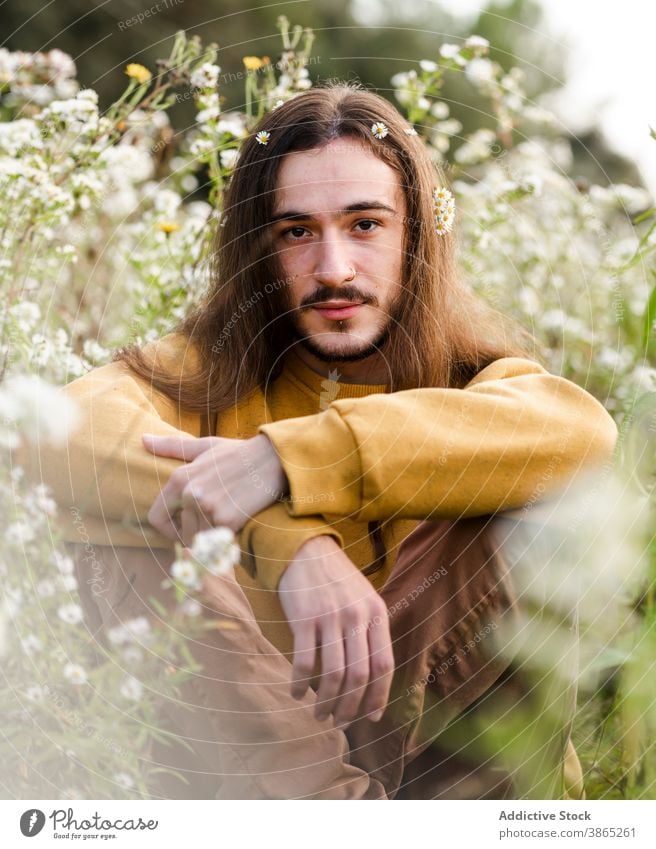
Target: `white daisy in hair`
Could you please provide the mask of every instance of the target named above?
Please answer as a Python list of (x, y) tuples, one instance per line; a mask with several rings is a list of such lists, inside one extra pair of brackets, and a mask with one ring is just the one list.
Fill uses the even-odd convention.
[(389, 131), (386, 125), (382, 121), (374, 122), (371, 127), (371, 131), (376, 139), (382, 139), (387, 136)]
[(267, 145), (269, 141), (270, 137), (270, 131), (261, 131), (256, 134), (256, 140), (259, 144), (263, 145)]

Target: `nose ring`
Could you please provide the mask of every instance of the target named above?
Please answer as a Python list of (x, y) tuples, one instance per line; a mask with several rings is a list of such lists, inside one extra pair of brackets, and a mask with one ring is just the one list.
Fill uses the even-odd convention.
[(346, 278), (345, 277), (346, 282), (349, 282), (355, 279), (357, 273), (355, 269), (352, 269), (352, 273), (350, 277)]

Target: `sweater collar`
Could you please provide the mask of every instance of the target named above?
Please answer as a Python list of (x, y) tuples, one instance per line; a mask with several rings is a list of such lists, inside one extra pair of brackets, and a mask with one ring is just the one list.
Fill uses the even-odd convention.
[(339, 370), (336, 366), (326, 377), (312, 370), (299, 356), (293, 347), (286, 353), (284, 363), (284, 372), (301, 385), (303, 389), (314, 397), (324, 395), (329, 404), (333, 400), (362, 397), (372, 394), (379, 394), (389, 392), (389, 384), (363, 384), (347, 383), (340, 380)]

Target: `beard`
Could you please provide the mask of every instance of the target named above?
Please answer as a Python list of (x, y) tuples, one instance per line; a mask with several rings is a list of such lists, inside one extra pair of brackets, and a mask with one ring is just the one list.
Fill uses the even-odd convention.
[[(316, 304), (335, 298), (367, 304), (379, 308), (379, 301), (374, 294), (365, 295), (353, 285), (346, 285), (337, 289), (321, 286), (317, 291), (303, 299), (295, 310), (289, 302), (284, 305), (290, 330), (292, 337), (317, 359), (326, 363), (344, 363), (361, 361), (379, 353), (389, 340), (393, 324), (399, 320), (403, 298), (403, 292), (392, 302), (383, 317), (383, 322), (371, 341), (360, 340), (361, 344), (346, 351), (334, 350), (325, 350), (320, 341), (323, 334), (317, 336), (304, 331), (301, 320), (305, 310)], [(350, 319), (335, 322), (336, 326), (327, 335), (348, 335)]]
[[(291, 328), (294, 338), (311, 354), (319, 360), (328, 363), (337, 363), (358, 362), (379, 353), (389, 339), (392, 321), (391, 316), (374, 339), (368, 343), (363, 340), (362, 347), (349, 352), (327, 351), (311, 336), (307, 335), (300, 326), (297, 320), (293, 319)], [(348, 333), (345, 329), (339, 328), (332, 333)]]

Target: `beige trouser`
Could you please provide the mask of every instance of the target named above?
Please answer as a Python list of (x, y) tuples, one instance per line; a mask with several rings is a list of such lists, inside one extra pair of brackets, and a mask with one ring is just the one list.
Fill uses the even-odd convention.
[[(187, 642), (202, 670), (182, 685), (180, 696), (161, 699), (161, 729), (169, 735), (172, 745), (156, 745), (142, 756), (185, 775), (188, 784), (166, 774), (151, 794), (168, 798), (256, 799), (551, 798), (582, 794), (578, 761), (568, 738), (575, 705), (575, 687), (540, 671), (538, 676), (522, 665), (516, 640), (508, 646), (507, 634), (521, 632), (528, 608), (517, 595), (508, 564), (499, 552), (499, 541), (516, 527), (523, 533), (525, 525), (502, 518), (481, 517), (472, 519), (425, 521), (403, 542), (390, 577), (380, 592), (388, 607), (396, 668), (389, 703), (380, 723), (359, 719), (344, 731), (314, 717), (314, 690), (298, 702), (290, 696), (291, 664), (263, 635), (235, 577), (212, 577), (205, 583), (206, 616), (235, 626), (210, 629), (202, 639)], [(90, 626), (101, 634), (104, 628), (138, 615), (150, 615), (151, 596), (168, 605), (173, 601), (160, 586), (171, 560), (171, 552), (95, 547), (93, 581), (83, 598)], [(85, 560), (77, 559), (80, 586), (88, 586), (88, 547)], [(570, 626), (570, 648), (574, 657), (576, 635)]]

